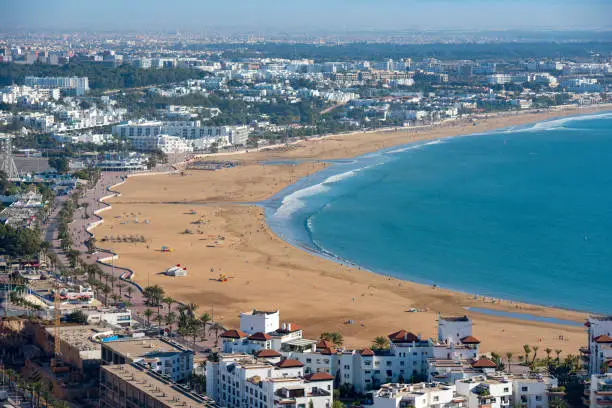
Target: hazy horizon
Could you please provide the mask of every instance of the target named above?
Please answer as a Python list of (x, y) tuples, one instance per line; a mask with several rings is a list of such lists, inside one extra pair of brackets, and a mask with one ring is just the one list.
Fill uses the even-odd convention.
[(293, 2), (278, 0), (238, 0), (231, 3), (191, 0), (175, 0), (171, 2), (160, 0), (108, 0), (103, 2), (90, 0), (73, 1), (69, 0), (0, 0), (0, 13), (4, 16), (3, 25), (4, 29), (57, 30), (108, 30), (131, 31), (180, 30), (195, 32), (220, 29), (302, 32), (324, 31), (393, 30), (463, 30), (467, 31), (498, 30), (580, 29), (605, 30), (612, 28), (612, 2), (604, 0), (541, 0), (537, 1), (519, 0), (334, 0), (312, 0), (308, 2)]

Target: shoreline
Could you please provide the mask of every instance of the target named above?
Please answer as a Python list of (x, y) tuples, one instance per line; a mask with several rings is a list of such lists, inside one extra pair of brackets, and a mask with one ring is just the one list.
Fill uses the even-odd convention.
[[(276, 221), (273, 213), (281, 207), (284, 199), (303, 190), (323, 184), (329, 179), (343, 174), (347, 172), (358, 171), (362, 168), (373, 166), (358, 162), (369, 156), (374, 154), (382, 156), (397, 150), (416, 148), (429, 145), (437, 141), (453, 140), (459, 138), (485, 136), (499, 136), (495, 133), (503, 134), (507, 130), (517, 131), (526, 130), (537, 124), (544, 124), (560, 120), (584, 117), (590, 118), (597, 115), (604, 115), (612, 113), (606, 110), (600, 112), (581, 115), (558, 117), (539, 122), (527, 123), (522, 125), (499, 128), (490, 132), (474, 134), (470, 133), (444, 137), (430, 141), (424, 140), (385, 148), (381, 150), (350, 158), (355, 167), (333, 169), (339, 165), (332, 162), (330, 166), (307, 176), (267, 199), (257, 203), (265, 209), (267, 225), (278, 237), (296, 248), (307, 252), (315, 256), (321, 257), (345, 266), (391, 278), (407, 281), (422, 285), (431, 286), (432, 283), (420, 278), (407, 278), (393, 272), (384, 272), (352, 261), (320, 247), (309, 237), (309, 243), (299, 239), (295, 229), (301, 228), (310, 234), (310, 229), (306, 226), (299, 227)], [(462, 288), (455, 287), (435, 282), (436, 287), (470, 296), (476, 296), (497, 301), (521, 303), (579, 313), (592, 314), (604, 314), (603, 312), (551, 304), (516, 299), (490, 294), (475, 293)], [(375, 165), (383, 164), (389, 161), (382, 158)]]
[[(310, 337), (317, 337), (321, 331), (341, 331), (349, 346), (366, 346), (376, 336), (401, 328), (432, 335), (437, 314), (464, 314), (466, 307), (484, 307), (488, 309), (533, 314), (578, 322), (584, 321), (586, 313), (503, 300), (490, 303), (469, 294), (423, 285), (341, 265), (310, 253), (283, 240), (267, 225), (262, 208), (254, 204), (274, 197), (290, 185), (327, 167), (323, 161), (350, 158), (385, 148), (456, 135), (466, 135), (551, 119), (610, 110), (611, 105), (594, 107), (488, 119), (476, 125), (450, 126), (416, 131), (395, 131), (366, 134), (332, 135), (316, 140), (301, 141), (290, 147), (224, 156), (240, 163), (237, 167), (212, 172), (189, 170), (184, 177), (173, 175), (133, 178), (118, 188), (123, 196), (111, 199), (114, 208), (103, 215), (107, 221), (96, 230), (100, 247), (110, 247), (100, 238), (107, 234), (140, 233), (147, 238), (147, 247), (123, 243), (111, 244), (120, 257), (116, 265), (127, 266), (136, 271), (135, 280), (140, 284), (160, 284), (173, 298), (200, 304), (200, 312), (209, 312), (214, 304), (215, 317), (228, 327), (237, 324), (239, 312), (255, 308), (280, 308), (284, 318), (302, 324)], [(538, 342), (571, 352), (584, 342), (583, 328), (468, 312), (475, 322), (475, 333), (483, 339), (485, 350), (519, 351), (525, 342)], [(189, 277), (171, 278), (159, 274), (173, 263), (187, 264), (190, 268)], [(262, 160), (300, 160), (307, 160), (299, 164), (261, 165)], [(166, 243), (177, 249), (174, 253), (160, 255), (155, 248)], [(231, 275), (227, 283), (218, 283), (215, 278), (219, 272)], [(406, 313), (406, 309), (415, 307), (424, 312)], [(197, 208), (197, 217), (189, 206), (208, 204)], [(138, 217), (149, 219), (149, 224), (137, 221)], [(188, 228), (203, 230), (198, 232), (184, 233)], [(192, 227), (198, 217), (205, 222)], [(351, 319), (360, 324), (346, 325), (346, 321)], [(214, 240), (216, 234), (224, 239)]]

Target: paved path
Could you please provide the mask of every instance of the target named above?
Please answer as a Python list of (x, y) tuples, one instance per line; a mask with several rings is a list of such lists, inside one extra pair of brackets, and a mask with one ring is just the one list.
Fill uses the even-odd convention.
[[(72, 241), (72, 248), (79, 251), (81, 260), (87, 264), (97, 263), (105, 273), (116, 277), (114, 292), (119, 295), (118, 283), (122, 282), (133, 287), (131, 297), (127, 297), (127, 292), (124, 287), (121, 298), (128, 301), (132, 304), (131, 309), (135, 320), (143, 324), (146, 322), (142, 314), (147, 307), (140, 286), (130, 280), (131, 270), (115, 266), (101, 261), (112, 256), (111, 251), (100, 249), (92, 254), (88, 253), (86, 242), (93, 234), (86, 230), (91, 224), (101, 220), (100, 216), (93, 214), (98, 210), (110, 206), (99, 200), (113, 194), (112, 187), (125, 179), (126, 174), (117, 172), (103, 172), (97, 184), (91, 188), (86, 189), (83, 196), (79, 201), (80, 207), (75, 210), (73, 220), (69, 225), (69, 230)], [(63, 205), (70, 197), (59, 197), (56, 201), (56, 205), (49, 218), (45, 232), (45, 239), (51, 243), (51, 249), (58, 255), (58, 262), (64, 265), (70, 265), (65, 252), (61, 249), (60, 242), (57, 237), (58, 233), (59, 213)], [(207, 342), (196, 341), (196, 349), (200, 352), (214, 347), (214, 336), (208, 336)], [(189, 348), (193, 348), (192, 339), (186, 339), (178, 337), (176, 340)], [(154, 319), (157, 313), (157, 307), (150, 307), (154, 312), (150, 323), (155, 324)], [(167, 166), (158, 168), (157, 172), (165, 172), (170, 170)], [(104, 294), (97, 294), (98, 298), (104, 300)], [(178, 304), (174, 306), (174, 311), (178, 314), (176, 310)], [(168, 306), (164, 305), (163, 314)]]

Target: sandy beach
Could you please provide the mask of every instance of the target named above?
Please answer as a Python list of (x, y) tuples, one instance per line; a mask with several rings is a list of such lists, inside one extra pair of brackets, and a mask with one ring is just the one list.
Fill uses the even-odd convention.
[[(158, 284), (175, 299), (200, 305), (199, 313), (214, 311), (214, 318), (229, 328), (238, 324), (238, 312), (254, 309), (281, 309), (281, 319), (302, 326), (307, 337), (318, 337), (322, 331), (340, 331), (344, 336), (346, 345), (352, 347), (369, 346), (374, 338), (404, 328), (422, 336), (436, 336), (436, 319), (439, 313), (446, 315), (466, 314), (466, 307), (483, 307), (584, 322), (585, 313), (483, 298), (395, 279), (345, 266), (295, 248), (274, 235), (266, 225), (263, 209), (250, 203), (264, 200), (301, 178), (321, 169), (327, 165), (316, 160), (347, 158), (388, 147), (418, 141), (486, 131), (563, 116), (611, 110), (610, 105), (597, 107), (479, 119), (472, 123), (439, 126), (428, 129), (346, 134), (305, 141), (281, 148), (223, 156), (223, 160), (234, 160), (240, 165), (216, 171), (186, 170), (182, 173), (131, 178), (117, 189), (122, 196), (109, 200), (113, 208), (103, 213), (105, 222), (95, 230), (99, 246), (116, 251), (120, 257), (114, 264), (131, 268), (135, 271), (134, 280), (142, 285)], [(538, 345), (542, 351), (548, 347), (577, 355), (578, 347), (586, 343), (585, 329), (579, 327), (505, 318), (470, 312), (474, 322), (474, 335), (481, 339), (483, 351), (520, 352), (523, 344)], [(168, 277), (161, 273), (175, 263), (188, 267), (187, 277)], [(261, 165), (261, 160), (312, 159), (297, 165)], [(124, 242), (123, 237), (143, 236), (145, 243)], [(226, 282), (218, 282), (219, 273), (228, 277)], [(172, 252), (161, 252), (162, 245), (171, 248)], [(408, 312), (412, 307), (423, 311)]]

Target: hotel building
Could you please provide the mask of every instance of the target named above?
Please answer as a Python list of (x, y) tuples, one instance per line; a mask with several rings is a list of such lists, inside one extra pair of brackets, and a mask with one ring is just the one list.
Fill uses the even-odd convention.
[(134, 339), (130, 339), (110, 341), (102, 344), (101, 356), (104, 364), (122, 364), (137, 363), (141, 364), (173, 381), (180, 381), (185, 380), (191, 377), (193, 369), (193, 352), (174, 342), (161, 338), (154, 338)]
[(326, 373), (305, 374), (303, 364), (297, 360), (282, 358), (278, 354), (267, 350), (263, 350), (256, 356), (245, 354), (220, 354), (218, 362), (208, 362), (206, 369), (206, 383), (207, 395), (217, 401), (220, 405), (230, 408), (271, 408), (280, 406), (297, 407), (331, 408), (333, 400), (333, 376)]
[(120, 364), (114, 365), (102, 366), (100, 372), (100, 408), (133, 408), (137, 407), (158, 408), (171, 408), (182, 407), (186, 408), (213, 407), (219, 406), (207, 397), (190, 392), (189, 390), (171, 382), (159, 375), (136, 364)]
[(88, 77), (45, 77), (25, 76), (25, 85), (27, 86), (45, 88), (58, 88), (65, 91), (68, 90), (74, 92), (76, 96), (83, 96), (89, 89)]
[(612, 372), (612, 316), (594, 316), (588, 318), (585, 324), (587, 328), (588, 338), (588, 347), (580, 350), (585, 367), (590, 375)]

